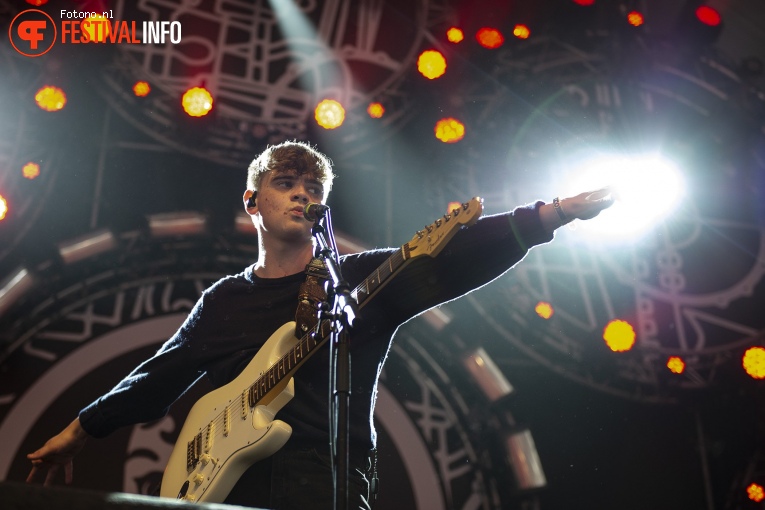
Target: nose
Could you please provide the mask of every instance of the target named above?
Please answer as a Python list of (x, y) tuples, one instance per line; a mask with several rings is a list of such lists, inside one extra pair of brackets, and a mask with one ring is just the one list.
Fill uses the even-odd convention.
[(297, 201), (304, 203), (309, 203), (309, 197), (304, 185), (301, 184), (295, 188), (294, 194), (292, 198)]

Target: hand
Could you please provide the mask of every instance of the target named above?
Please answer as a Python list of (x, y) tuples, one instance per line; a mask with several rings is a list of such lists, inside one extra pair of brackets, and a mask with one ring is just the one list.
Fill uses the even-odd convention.
[(573, 197), (562, 199), (558, 202), (565, 216), (566, 220), (564, 221), (555, 209), (552, 203), (544, 204), (540, 209), (540, 218), (545, 229), (550, 233), (560, 226), (576, 219), (587, 220), (595, 217), (603, 210), (613, 205), (616, 195), (612, 188), (607, 187), (599, 190), (581, 193)]
[(44, 486), (51, 486), (59, 470), (63, 467), (64, 471), (64, 482), (71, 485), (73, 477), (73, 465), (72, 460), (83, 448), (89, 436), (80, 425), (79, 419), (76, 419), (60, 433), (47, 441), (43, 447), (26, 456), (31, 460), (33, 467), (27, 478), (27, 483), (33, 483), (39, 473), (45, 473)]
[(606, 187), (599, 190), (582, 193), (573, 197), (563, 199), (560, 203), (564, 213), (568, 218), (586, 220), (596, 217), (602, 210), (612, 206), (615, 200), (615, 193), (610, 187)]

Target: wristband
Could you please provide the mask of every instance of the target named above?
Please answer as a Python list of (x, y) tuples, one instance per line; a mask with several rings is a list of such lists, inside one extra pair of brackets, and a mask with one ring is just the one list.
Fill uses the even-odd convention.
[(558, 216), (561, 220), (561, 221), (565, 223), (569, 220), (567, 216), (562, 209), (559, 198), (555, 197), (553, 200), (553, 206)]

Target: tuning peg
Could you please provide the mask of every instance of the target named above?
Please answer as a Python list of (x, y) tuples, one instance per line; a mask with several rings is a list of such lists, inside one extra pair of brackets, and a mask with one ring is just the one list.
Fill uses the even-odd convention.
[(447, 214), (445, 214), (444, 217), (444, 221), (447, 222), (451, 219), (451, 215)]
[(437, 228), (441, 226), (442, 222), (442, 220), (441, 219), (437, 219), (435, 222)]
[(432, 225), (428, 225), (425, 227), (425, 231), (426, 229), (428, 233), (431, 233), (433, 231), (433, 227)]

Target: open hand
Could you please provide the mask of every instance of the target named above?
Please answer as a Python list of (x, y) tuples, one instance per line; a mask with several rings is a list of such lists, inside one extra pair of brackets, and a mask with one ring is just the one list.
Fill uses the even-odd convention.
[(572, 197), (561, 200), (561, 207), (564, 213), (568, 218), (586, 220), (596, 217), (602, 210), (612, 206), (615, 200), (615, 193), (610, 187), (606, 187), (595, 191), (584, 192)]
[(44, 446), (32, 453), (28, 454), (27, 458), (31, 460), (33, 468), (27, 478), (27, 483), (34, 483), (38, 476), (44, 474), (44, 486), (51, 486), (57, 474), (63, 467), (64, 475), (65, 484), (71, 484), (73, 477), (73, 465), (72, 460), (76, 454), (80, 452), (89, 437), (79, 423), (79, 419), (76, 419), (60, 433), (47, 441)]

